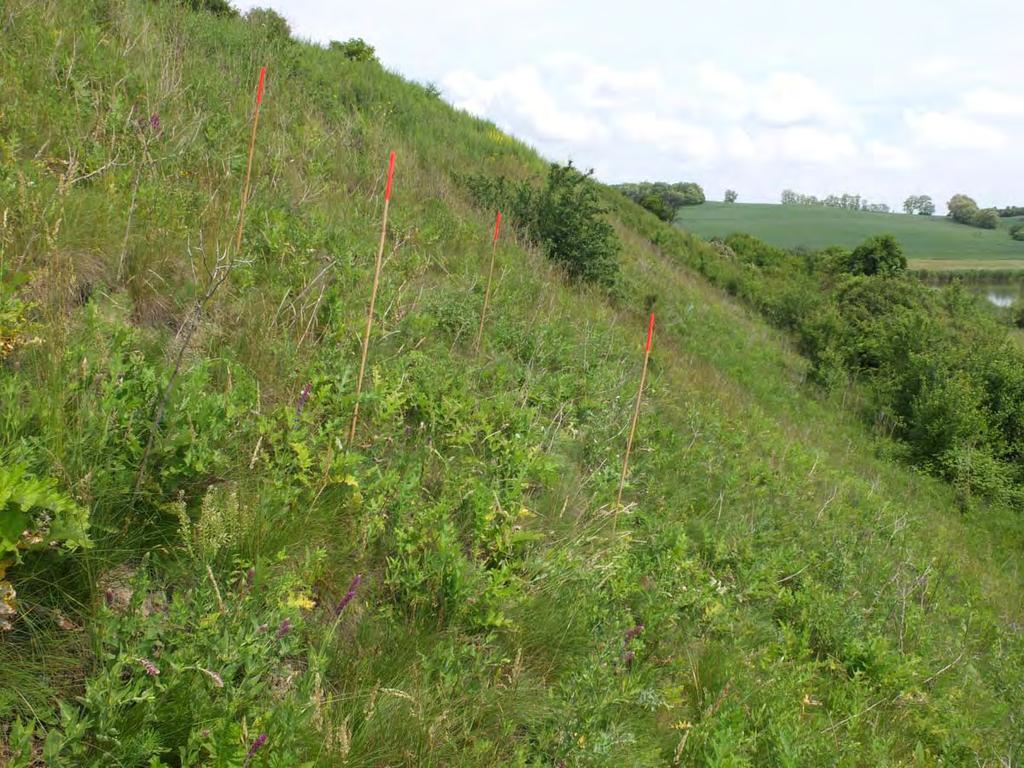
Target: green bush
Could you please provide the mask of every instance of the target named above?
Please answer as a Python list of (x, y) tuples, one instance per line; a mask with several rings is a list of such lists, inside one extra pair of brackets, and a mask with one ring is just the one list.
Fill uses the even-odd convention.
[(178, 0), (180, 3), (193, 10), (209, 12), (221, 16), (238, 16), (238, 11), (230, 5), (229, 0)]
[(611, 224), (607, 221), (597, 185), (591, 178), (592, 172), (582, 173), (570, 163), (566, 167), (552, 162), (544, 184), (538, 188), (528, 181), (514, 182), (502, 177), (471, 176), (464, 179), (477, 201), (488, 208), (502, 210), (513, 224), (521, 228), (532, 242), (542, 248), (549, 258), (564, 267), (570, 279), (611, 287), (615, 282), (618, 271), (618, 254), (621, 246)]
[(267, 40), (276, 41), (285, 41), (291, 39), (291, 29), (289, 24), (283, 16), (270, 8), (252, 8), (245, 17), (249, 24), (260, 30)]
[(329, 45), (329, 49), (339, 53), (349, 60), (354, 61), (376, 61), (375, 48), (359, 38), (353, 38), (343, 42), (332, 40)]
[(1011, 238), (1018, 241), (1024, 241), (1024, 223), (1020, 223), (1011, 227), (1009, 231)]
[(845, 261), (844, 271), (857, 275), (878, 275), (886, 277), (891, 277), (901, 274), (907, 270), (907, 260), (899, 242), (892, 235), (880, 235), (870, 239), (853, 250)]
[(674, 217), (674, 212), (670, 205), (663, 200), (665, 199), (653, 194), (649, 194), (640, 199), (639, 204), (646, 209), (654, 214), (663, 221), (671, 221)]

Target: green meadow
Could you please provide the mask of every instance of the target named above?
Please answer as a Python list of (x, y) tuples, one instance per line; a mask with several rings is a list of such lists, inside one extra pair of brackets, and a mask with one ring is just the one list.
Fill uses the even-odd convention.
[(850, 249), (873, 235), (892, 234), (901, 242), (913, 269), (1024, 269), (1024, 242), (1012, 240), (1007, 232), (1011, 224), (1021, 219), (1002, 219), (997, 230), (984, 230), (955, 223), (943, 217), (877, 213), (814, 206), (707, 202), (702, 205), (681, 208), (676, 220), (677, 225), (705, 237), (722, 237), (735, 233), (748, 233), (778, 247), (816, 250), (835, 245)]

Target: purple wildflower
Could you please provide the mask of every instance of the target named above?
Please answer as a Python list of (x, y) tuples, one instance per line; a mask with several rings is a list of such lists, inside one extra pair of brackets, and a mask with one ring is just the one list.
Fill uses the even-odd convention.
[(250, 567), (247, 572), (246, 577), (246, 585), (248, 588), (252, 588), (254, 581), (256, 572), (254, 567)]
[(311, 392), (312, 387), (311, 383), (307, 383), (303, 389), (297, 402), (296, 417), (297, 421), (300, 417)]
[(153, 662), (145, 658), (139, 658), (138, 661), (145, 671), (148, 676), (155, 677), (159, 675), (160, 671)]
[(112, 589), (109, 588), (105, 590), (104, 598), (107, 607), (113, 607), (115, 597)]
[(630, 669), (634, 660), (636, 656), (634, 651), (631, 650), (626, 652), (623, 656), (623, 660), (626, 668)]
[(627, 645), (646, 630), (643, 624), (638, 624), (625, 633), (625, 642)]
[(247, 755), (243, 764), (243, 768), (247, 768), (257, 751), (262, 748), (268, 739), (268, 735), (265, 733), (261, 733), (254, 741), (248, 750)]
[(277, 631), (276, 636), (277, 639), (280, 639), (287, 635), (291, 630), (292, 626), (289, 618), (285, 618), (281, 623)]
[(336, 614), (340, 614), (356, 595), (357, 590), (361, 583), (364, 576), (360, 573), (355, 575), (350, 584), (348, 591), (338, 603), (335, 610)]
[(161, 129), (161, 122), (158, 114), (155, 113), (150, 116), (149, 120), (149, 124), (151, 129), (154, 133), (159, 133)]

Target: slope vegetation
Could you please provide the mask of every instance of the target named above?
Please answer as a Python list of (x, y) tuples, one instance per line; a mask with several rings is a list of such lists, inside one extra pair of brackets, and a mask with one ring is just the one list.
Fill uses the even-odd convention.
[[(1011, 512), (982, 504), (962, 515), (950, 487), (885, 459), (885, 445), (837, 400), (816, 395), (787, 339), (686, 267), (718, 254), (609, 191), (601, 191), (623, 248), (617, 285), (610, 291), (574, 284), (514, 227), (500, 243), (488, 325), (478, 354), (473, 343), (483, 298), (493, 211), (479, 209), (459, 179), (470, 174), (531, 178), (547, 165), (522, 144), (366, 60), (292, 41), (267, 14), (246, 20), (127, 0), (10, 0), (0, 15), (0, 355), (0, 544), (19, 544), (5, 562), (11, 628), (0, 637), (0, 739), (9, 765), (637, 766), (1010, 765), (1021, 759), (1024, 688), (1020, 556)], [(382, 283), (356, 442), (346, 445), (390, 149), (399, 155)], [(659, 320), (624, 508), (616, 517), (614, 500), (651, 302)], [(233, 250), (256, 72), (269, 67), (243, 247)]]

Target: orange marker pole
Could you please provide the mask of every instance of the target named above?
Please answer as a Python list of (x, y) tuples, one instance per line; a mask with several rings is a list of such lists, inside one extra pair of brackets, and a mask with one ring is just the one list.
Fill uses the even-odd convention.
[(376, 297), (378, 289), (384, 248), (386, 239), (386, 232), (396, 155), (394, 151), (390, 152), (389, 166), (385, 194), (385, 200), (381, 233), (368, 312), (365, 332), (363, 340), (360, 368), (357, 381), (356, 396), (349, 438), (350, 446), (354, 440), (358, 421), (359, 405), (367, 358), (369, 341), (372, 328), (373, 317)]
[(236, 255), (240, 250), (243, 234), (245, 213), (247, 205), (250, 189), (251, 170), (253, 161), (255, 144), (266, 75), (266, 66), (261, 68), (257, 90), (255, 110), (253, 120), (251, 137), (248, 155), (247, 167), (242, 190), (239, 218), (236, 239)]
[(475, 352), (479, 354), (486, 313), (487, 312), (495, 262), (496, 248), (500, 232), (500, 228), (502, 217), (501, 211), (497, 212), (492, 242), (490, 263), (483, 305), (478, 332), (475, 344)]
[(628, 464), (632, 446), (638, 421), (652, 343), (655, 319), (655, 313), (651, 313), (640, 382), (623, 464), (613, 521), (613, 532), (616, 526), (618, 515), (621, 508), (621, 500), (628, 468)]

